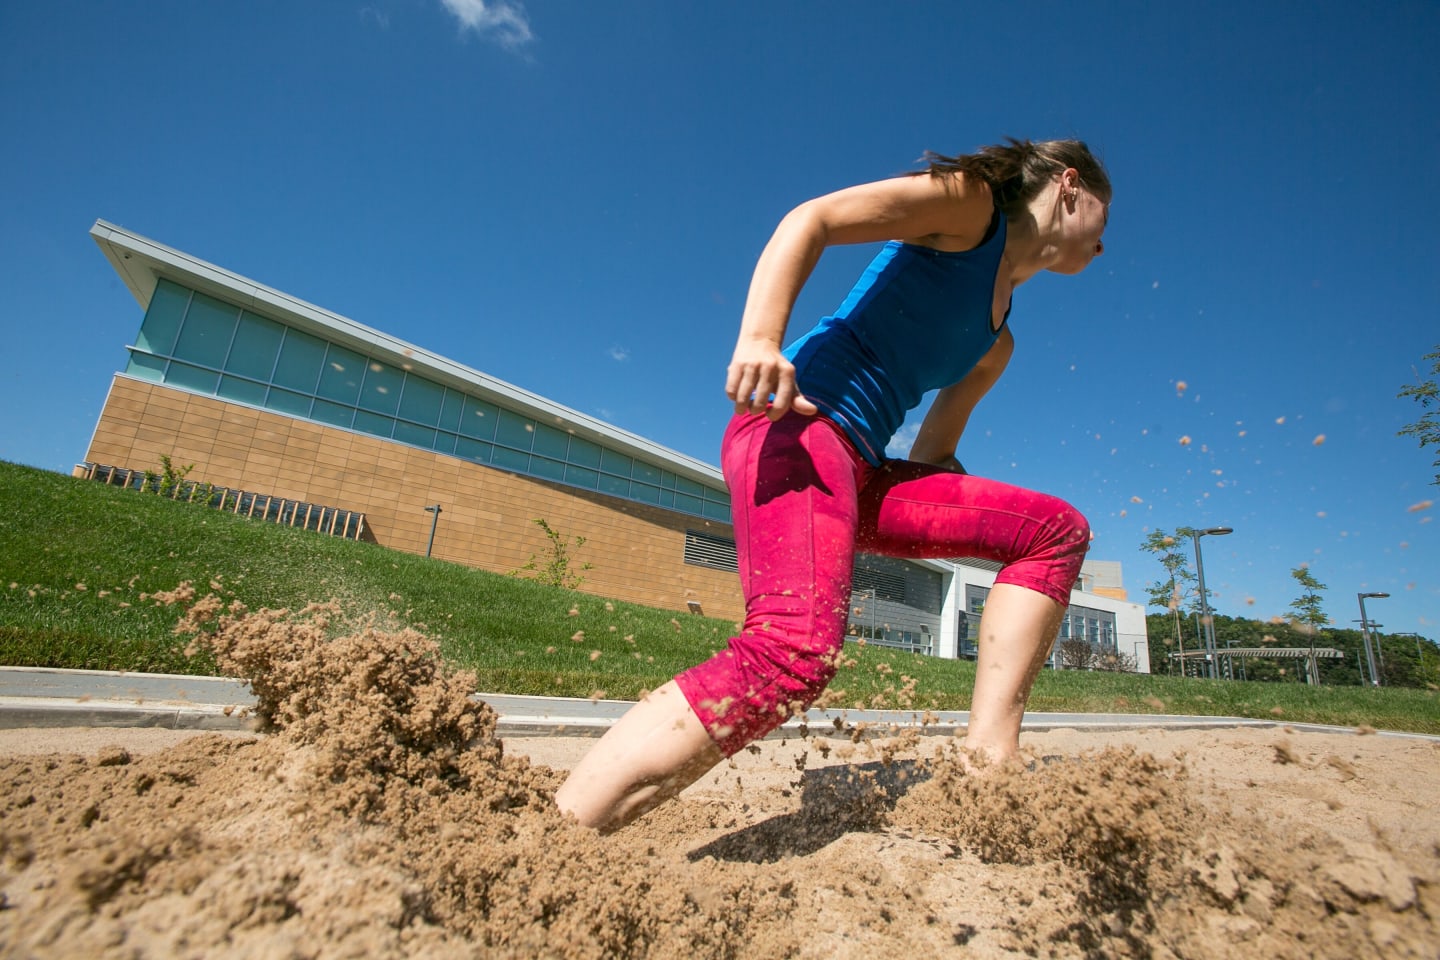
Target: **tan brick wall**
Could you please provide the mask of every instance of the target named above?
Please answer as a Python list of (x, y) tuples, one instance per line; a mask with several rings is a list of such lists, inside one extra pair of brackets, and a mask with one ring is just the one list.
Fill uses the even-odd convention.
[(534, 553), (543, 561), (549, 545), (533, 518), (543, 518), (564, 537), (585, 536), (587, 543), (573, 554), (575, 564), (592, 563), (581, 588), (584, 592), (684, 612), (687, 600), (698, 600), (708, 615), (739, 619), (743, 613), (736, 574), (682, 563), (686, 528), (731, 538), (729, 525), (678, 514), (618, 498), (517, 475), (447, 456), (119, 376), (115, 377), (86, 458), (90, 462), (137, 470), (158, 470), (162, 453), (178, 465), (195, 464), (190, 479), (363, 512), (376, 541), (387, 547), (423, 555), (430, 535), (432, 516), (423, 507), (441, 504), (432, 556), (502, 573), (522, 567)]

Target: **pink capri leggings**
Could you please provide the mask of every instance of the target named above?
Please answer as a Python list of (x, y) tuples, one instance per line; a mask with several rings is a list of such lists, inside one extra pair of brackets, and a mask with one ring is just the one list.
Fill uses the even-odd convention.
[(774, 424), (766, 416), (737, 415), (729, 425), (722, 449), (723, 470), (731, 493), (739, 572), (747, 611), (742, 630), (721, 653), (676, 677), (679, 687), (724, 754), (730, 756), (784, 722), (794, 710), (808, 707), (834, 677), (848, 619), (853, 558), (856, 550), (898, 557), (977, 557), (1005, 563), (995, 582), (1022, 585), (1066, 605), (1089, 543), (1089, 524), (1073, 507), (1056, 498), (994, 481), (909, 461), (889, 461), (877, 469), (865, 461), (842, 431), (829, 419), (789, 413)]

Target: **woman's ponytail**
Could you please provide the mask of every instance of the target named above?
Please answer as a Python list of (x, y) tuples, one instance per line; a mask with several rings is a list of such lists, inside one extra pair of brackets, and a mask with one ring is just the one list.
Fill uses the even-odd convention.
[(990, 186), (997, 205), (1009, 216), (1017, 214), (1056, 176), (1067, 168), (1076, 168), (1082, 185), (1104, 203), (1111, 200), (1110, 181), (1103, 167), (1084, 142), (1077, 140), (1030, 141), (1007, 138), (1007, 143), (981, 147), (972, 154), (949, 156), (927, 151), (923, 157), (930, 175), (937, 176), (959, 173), (982, 180)]

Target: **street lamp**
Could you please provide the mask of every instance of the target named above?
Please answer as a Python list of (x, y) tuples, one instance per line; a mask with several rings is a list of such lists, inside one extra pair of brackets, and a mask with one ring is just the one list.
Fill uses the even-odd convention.
[(1370, 627), (1365, 608), (1365, 599), (1370, 598), (1388, 598), (1390, 594), (1383, 592), (1362, 592), (1357, 594), (1361, 613), (1362, 633), (1372, 686), (1380, 686), (1380, 678), (1376, 670), (1376, 662), (1370, 636)]
[(1401, 633), (1392, 634), (1392, 637), (1409, 637), (1415, 640), (1417, 655), (1417, 662), (1422, 661), (1421, 637), (1418, 633), (1410, 632), (1403, 632)]
[(1198, 586), (1201, 602), (1202, 619), (1201, 624), (1205, 640), (1205, 647), (1209, 661), (1209, 674), (1212, 679), (1218, 678), (1218, 657), (1213, 626), (1213, 621), (1208, 602), (1208, 596), (1205, 583), (1200, 545), (1200, 538), (1206, 535), (1218, 536), (1231, 534), (1234, 529), (1227, 527), (1214, 527), (1191, 531), (1194, 546), (1197, 568)]
[(432, 513), (432, 525), (426, 552), (426, 557), (430, 557), (433, 546), (439, 516), (442, 511), (440, 504), (426, 505), (423, 510)]

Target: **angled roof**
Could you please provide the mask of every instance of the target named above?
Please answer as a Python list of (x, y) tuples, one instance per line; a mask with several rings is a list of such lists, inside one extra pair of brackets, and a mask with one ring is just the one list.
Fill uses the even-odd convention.
[(547, 423), (666, 468), (708, 486), (724, 488), (723, 474), (714, 466), (479, 371), (235, 273), (102, 220), (97, 220), (89, 232), (142, 308), (146, 309), (161, 277), (244, 307), (312, 334), (334, 341), (404, 369), (412, 369), (427, 377)]

